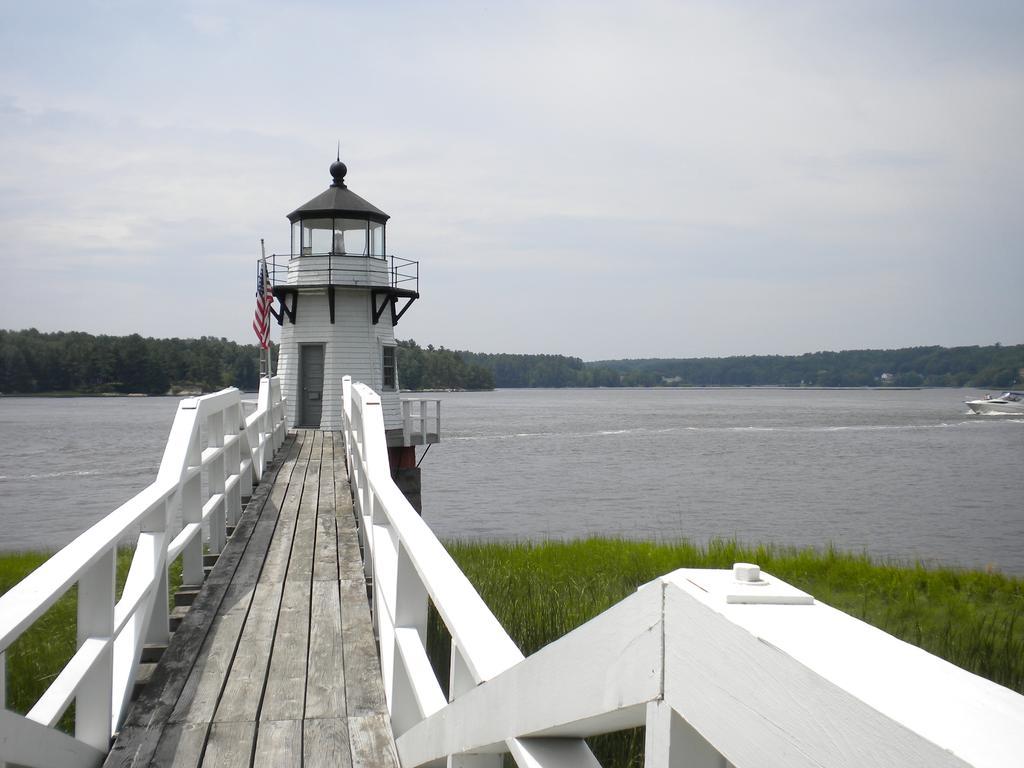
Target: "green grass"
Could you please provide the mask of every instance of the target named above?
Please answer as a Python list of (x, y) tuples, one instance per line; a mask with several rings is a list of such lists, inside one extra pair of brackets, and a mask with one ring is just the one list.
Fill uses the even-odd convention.
[[(633, 593), (637, 587), (679, 567), (730, 568), (736, 562), (750, 562), (827, 603), (979, 675), (1024, 694), (1024, 580), (991, 573), (876, 561), (865, 555), (770, 546), (743, 546), (734, 541), (714, 541), (703, 547), (684, 542), (664, 543), (599, 539), (562, 542), (511, 543), (447, 542), (448, 550), (525, 655), (529, 655)], [(603, 766), (642, 766), (643, 730), (594, 739), (592, 745)], [(440, 675), (446, 675), (445, 637), (434, 615), (430, 645)]]
[[(769, 546), (744, 546), (732, 541), (715, 541), (704, 547), (685, 542), (659, 543), (600, 539), (563, 542), (509, 543), (448, 542), (447, 548), (525, 655), (529, 655), (628, 596), (639, 586), (679, 567), (730, 568), (735, 561), (753, 562), (825, 602), (969, 670), (1024, 694), (1024, 580), (991, 573), (876, 561), (864, 555)], [(73, 588), (7, 651), (8, 708), (24, 713), (31, 707), (74, 652), (76, 596)], [(643, 733), (641, 729), (591, 740), (602, 766), (642, 766)], [(0, 595), (49, 557), (45, 553), (0, 554)], [(433, 613), (429, 645), (441, 680), (447, 681), (447, 637)], [(118, 590), (126, 575), (132, 553), (123, 550), (118, 557)], [(172, 571), (172, 592), (180, 581), (180, 566)], [(61, 723), (70, 728), (70, 712)]]
[[(7, 649), (6, 657), (7, 677), (7, 709), (24, 714), (30, 709), (53, 681), (74, 653), (76, 645), (77, 587), (73, 587)], [(52, 552), (15, 552), (0, 554), (0, 595), (5, 593), (50, 557)], [(120, 595), (131, 562), (132, 550), (122, 549), (117, 552), (117, 594)], [(180, 560), (172, 565), (169, 586), (171, 598), (181, 582)], [(74, 703), (61, 720), (60, 727), (68, 733), (73, 729)]]

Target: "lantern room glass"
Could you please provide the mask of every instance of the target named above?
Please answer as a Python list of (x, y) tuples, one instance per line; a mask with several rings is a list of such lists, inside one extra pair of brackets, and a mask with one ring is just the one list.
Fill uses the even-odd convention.
[(294, 222), (292, 226), (292, 255), (340, 255), (384, 258), (385, 251), (384, 230), (383, 224), (360, 219), (340, 218), (316, 218)]
[(369, 255), (378, 258), (384, 258), (385, 254), (384, 231), (384, 224), (373, 222), (369, 222)]

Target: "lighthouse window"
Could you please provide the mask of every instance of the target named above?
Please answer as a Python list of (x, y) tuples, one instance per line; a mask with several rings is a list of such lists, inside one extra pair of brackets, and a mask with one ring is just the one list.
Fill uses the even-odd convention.
[(331, 252), (332, 240), (332, 219), (310, 219), (302, 221), (302, 254), (327, 254)]
[(385, 390), (396, 390), (396, 346), (386, 345), (382, 347), (382, 388)]
[(367, 256), (367, 221), (351, 219), (334, 219), (334, 248), (333, 253), (360, 256)]
[(370, 222), (369, 227), (370, 244), (369, 253), (371, 256), (380, 257), (384, 257), (384, 245), (383, 241), (384, 225), (379, 223), (374, 223)]

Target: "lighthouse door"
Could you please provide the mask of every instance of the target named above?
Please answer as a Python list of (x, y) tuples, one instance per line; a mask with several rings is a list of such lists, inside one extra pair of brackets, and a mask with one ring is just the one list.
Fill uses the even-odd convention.
[(300, 380), (299, 384), (301, 396), (300, 403), (299, 426), (311, 428), (318, 428), (321, 422), (324, 373), (324, 345), (300, 345)]

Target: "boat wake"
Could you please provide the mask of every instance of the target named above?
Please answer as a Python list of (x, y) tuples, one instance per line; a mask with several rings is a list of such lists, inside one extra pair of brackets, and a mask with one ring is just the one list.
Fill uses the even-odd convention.
[[(856, 425), (774, 426), (741, 425), (733, 426), (709, 426), (677, 425), (665, 427), (643, 427), (607, 430), (572, 432), (544, 432), (445, 436), (446, 442), (477, 441), (497, 441), (523, 439), (601, 438), (628, 435), (657, 435), (688, 432), (705, 433), (799, 433), (872, 432), (948, 429), (974, 425), (978, 423), (975, 417), (969, 420), (928, 424), (878, 424)], [(1024, 419), (1003, 417), (1000, 422), (1024, 423)]]
[(48, 479), (53, 479), (65, 477), (82, 477), (105, 474), (99, 470), (73, 470), (75, 471), (52, 472), (10, 476), (0, 475), (0, 481), (32, 481)]

